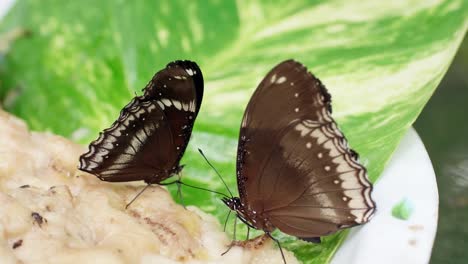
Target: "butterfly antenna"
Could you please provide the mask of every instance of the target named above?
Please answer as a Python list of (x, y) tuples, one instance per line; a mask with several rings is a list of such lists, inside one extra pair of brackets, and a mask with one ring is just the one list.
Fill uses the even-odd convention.
[(199, 147), (198, 150), (202, 156), (205, 160), (216, 173), (223, 183), (231, 196), (232, 198), (233, 196), (233, 195), (228, 186), (222, 177), (213, 165), (212, 165), (204, 154), (202, 150)]
[(192, 188), (202, 190), (209, 192), (218, 194), (228, 198), (230, 198), (231, 197), (223, 193), (216, 191), (208, 189), (201, 187), (191, 185), (181, 181), (178, 181), (177, 184), (178, 184)]
[(132, 200), (125, 206), (125, 209), (129, 209), (128, 208), (144, 191), (152, 184), (147, 184)]

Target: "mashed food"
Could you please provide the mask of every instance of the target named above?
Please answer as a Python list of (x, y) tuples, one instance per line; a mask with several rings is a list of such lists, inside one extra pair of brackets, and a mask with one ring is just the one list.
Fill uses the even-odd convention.
[[(268, 239), (247, 247), (233, 247), (226, 255), (221, 256), (230, 241), (215, 218), (193, 207), (184, 208), (174, 202), (168, 192), (160, 186), (153, 185), (126, 210), (125, 205), (140, 190), (143, 185), (112, 183), (102, 182), (94, 176), (77, 170), (78, 158), (86, 149), (61, 137), (47, 133), (30, 132), (24, 122), (0, 110), (0, 263), (113, 263), (283, 263), (279, 250)], [(284, 250), (288, 264), (298, 263), (293, 254)]]

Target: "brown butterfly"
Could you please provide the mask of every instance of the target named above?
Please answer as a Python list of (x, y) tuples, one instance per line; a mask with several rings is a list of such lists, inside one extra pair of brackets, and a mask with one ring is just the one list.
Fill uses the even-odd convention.
[(81, 155), (79, 169), (95, 175), (103, 181), (116, 182), (136, 181), (143, 180), (148, 184), (159, 183), (164, 180), (179, 172), (183, 168), (179, 164), (189, 141), (194, 123), (201, 105), (203, 94), (203, 78), (201, 70), (195, 62), (187, 61), (175, 61), (168, 64), (166, 68), (156, 73), (152, 79), (143, 90), (145, 95), (134, 97), (132, 101), (120, 111), (120, 115), (110, 128), (105, 129), (96, 140), (90, 143), (88, 152)]
[(310, 242), (319, 242), (321, 237), (335, 232), (339, 230), (368, 222), (374, 213), (376, 206), (371, 197), (372, 185), (369, 181), (365, 167), (359, 163), (357, 153), (348, 147), (346, 139), (331, 116), (331, 97), (322, 83), (301, 64), (292, 60), (287, 60), (274, 67), (261, 82), (252, 97), (245, 111), (240, 130), (237, 158), (237, 179), (240, 198), (223, 198), (223, 202), (232, 210), (237, 213), (237, 217), (250, 227), (263, 231), (281, 247), (279, 243), (271, 234), (275, 229)]

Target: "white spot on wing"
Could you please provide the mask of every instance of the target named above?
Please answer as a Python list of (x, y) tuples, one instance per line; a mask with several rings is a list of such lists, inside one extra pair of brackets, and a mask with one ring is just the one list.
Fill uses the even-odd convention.
[(317, 140), (317, 144), (320, 145), (324, 143), (324, 142), (328, 140), (328, 139), (323, 133), (320, 129), (314, 129), (310, 135), (312, 137), (316, 139)]
[(277, 81), (276, 79), (276, 83), (279, 84), (286, 82), (287, 78), (285, 76), (281, 76), (280, 79), (279, 77)]
[(350, 172), (344, 173), (338, 176), (341, 181), (341, 187), (345, 189), (354, 189), (362, 187), (362, 186), (359, 182), (357, 177), (356, 172), (352, 171)]
[(144, 129), (140, 129), (140, 130), (136, 132), (136, 137), (137, 135), (139, 139), (143, 141), (145, 141), (147, 138), (146, 133), (142, 130)]
[(150, 112), (155, 109), (156, 109), (156, 106), (153, 104), (152, 104), (148, 106), (147, 111)]
[(333, 157), (337, 156), (341, 154), (338, 150), (338, 148), (334, 145), (332, 140), (330, 140), (326, 142), (323, 145), (323, 147), (329, 150), (330, 150), (329, 156)]
[(332, 162), (336, 164), (340, 164), (347, 161), (345, 160), (343, 155), (339, 155), (341, 156), (338, 156), (332, 159)]
[(276, 80), (276, 74), (273, 74), (270, 80), (271, 83), (274, 83)]
[(356, 170), (347, 163), (345, 162), (342, 163), (341, 163), (337, 166), (336, 171), (341, 173), (342, 172), (346, 172), (354, 170)]
[(310, 133), (311, 129), (306, 126), (302, 123), (300, 123), (295, 126), (295, 130), (299, 131), (301, 135), (301, 137), (303, 137), (308, 134)]
[(125, 130), (122, 128), (118, 129), (116, 129), (111, 132), (110, 134), (115, 137), (120, 137), (122, 134), (122, 130)]
[(192, 69), (188, 68), (184, 70), (191, 76), (195, 75), (194, 74), (194, 71)]
[(189, 111), (194, 112), (195, 112), (195, 107), (196, 109), (195, 102), (196, 101), (190, 101), (189, 104)]
[(171, 101), (168, 99), (161, 99), (160, 101), (165, 105), (169, 107), (170, 106), (172, 105)]
[(181, 102), (176, 100), (172, 100), (172, 102), (176, 109), (181, 110), (182, 110), (182, 106)]

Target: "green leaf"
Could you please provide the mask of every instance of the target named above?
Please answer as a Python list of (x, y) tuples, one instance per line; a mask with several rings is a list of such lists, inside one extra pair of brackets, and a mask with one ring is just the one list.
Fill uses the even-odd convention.
[[(189, 182), (225, 192), (221, 183), (195, 150), (201, 147), (225, 177), (231, 188), (235, 189), (235, 160), (238, 130), (244, 108), (257, 84), (269, 69), (284, 59), (293, 58), (307, 65), (329, 89), (333, 98), (334, 115), (353, 148), (359, 152), (372, 180), (377, 179), (402, 136), (418, 115), (445, 73), (466, 31), (468, 24), (468, 2), (463, 0), (380, 1), (366, 0), (330, 1), (321, 0), (279, 1), (219, 1), (116, 1), (112, 0), (90, 1), (20, 0), (0, 25), (0, 33), (19, 27), (32, 31), (31, 36), (18, 41), (1, 61), (0, 97), (9, 99), (7, 109), (26, 120), (35, 130), (50, 130), (86, 144), (96, 137), (98, 131), (110, 125), (117, 116), (120, 109), (143, 87), (156, 71), (173, 59), (192, 59), (199, 63), (206, 79), (204, 103), (196, 123), (194, 135), (183, 162), (187, 165), (183, 177)], [(313, 245), (279, 234), (287, 247), (306, 263), (323, 263), (329, 261), (346, 233), (328, 236), (321, 245)], [(215, 195), (184, 188), (184, 201), (199, 206), (223, 220), (227, 210)]]
[(408, 220), (410, 217), (413, 211), (413, 206), (411, 202), (408, 199), (404, 198), (392, 208), (392, 216), (401, 220)]

